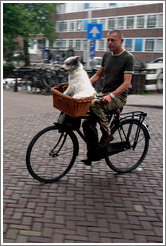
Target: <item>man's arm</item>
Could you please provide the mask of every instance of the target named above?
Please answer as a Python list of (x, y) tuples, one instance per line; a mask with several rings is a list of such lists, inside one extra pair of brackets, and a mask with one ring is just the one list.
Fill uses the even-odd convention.
[(100, 80), (103, 74), (104, 69), (101, 65), (99, 69), (96, 73), (96, 74), (93, 75), (90, 79), (91, 83), (93, 84), (97, 82), (99, 80)]
[[(131, 83), (132, 78), (132, 74), (124, 74), (124, 81), (116, 90), (112, 92), (115, 97), (120, 95), (121, 94), (127, 89), (128, 89)], [(105, 103), (110, 103), (112, 99), (110, 95), (108, 95), (102, 98), (104, 99), (102, 101)]]
[(112, 93), (116, 96), (115, 97), (120, 95), (121, 94), (126, 90), (128, 89), (131, 83), (132, 78), (132, 74), (124, 74), (124, 82)]

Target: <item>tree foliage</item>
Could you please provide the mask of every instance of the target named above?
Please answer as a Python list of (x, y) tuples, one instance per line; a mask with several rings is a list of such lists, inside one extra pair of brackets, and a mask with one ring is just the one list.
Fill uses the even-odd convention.
[(27, 65), (29, 57), (28, 50), (28, 46), (29, 38), (37, 36), (38, 34), (42, 34), (46, 38), (50, 40), (54, 40), (56, 36), (55, 29), (55, 25), (53, 19), (53, 14), (56, 13), (56, 5), (58, 4), (52, 3), (3, 3), (3, 25), (4, 41), (3, 45), (4, 51), (4, 58), (10, 59), (13, 52), (17, 47), (15, 41), (17, 37), (22, 37), (24, 41), (24, 52), (25, 60)]

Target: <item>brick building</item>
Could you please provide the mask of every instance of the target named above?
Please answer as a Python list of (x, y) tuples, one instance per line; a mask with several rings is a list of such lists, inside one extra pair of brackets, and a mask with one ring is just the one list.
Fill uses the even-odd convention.
[[(54, 57), (57, 53), (67, 53), (68, 47), (73, 47), (76, 55), (86, 57), (87, 47), (87, 40), (86, 35), (88, 23), (101, 23), (103, 28), (103, 36), (101, 40), (96, 40), (96, 56), (101, 57), (107, 49), (106, 35), (109, 30), (114, 29), (119, 29), (123, 31), (124, 35), (124, 48), (134, 54), (137, 61), (143, 61), (148, 62), (159, 57), (163, 57), (163, 8), (164, 2), (160, 1), (156, 2), (134, 2), (136, 3), (128, 2), (129, 3), (122, 2), (108, 3), (102, 1), (97, 3), (77, 3), (63, 3), (58, 6), (58, 12), (54, 17), (57, 35), (57, 39), (52, 43), (47, 42), (45, 47), (50, 49)], [(39, 38), (34, 46), (35, 42), (31, 43), (30, 53), (35, 53), (41, 48), (41, 41)]]

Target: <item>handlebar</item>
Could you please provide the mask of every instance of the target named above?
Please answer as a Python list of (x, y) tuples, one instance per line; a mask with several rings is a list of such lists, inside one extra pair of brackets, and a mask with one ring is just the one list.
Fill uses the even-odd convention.
[(98, 99), (102, 101), (103, 97), (98, 95), (97, 93), (94, 97), (96, 99)]

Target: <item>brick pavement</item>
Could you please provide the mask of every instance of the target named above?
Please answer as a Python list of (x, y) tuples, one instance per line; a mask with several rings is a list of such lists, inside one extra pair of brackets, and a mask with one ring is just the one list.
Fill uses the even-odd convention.
[[(80, 153), (75, 164), (70, 172), (62, 179), (56, 183), (43, 185), (34, 180), (29, 174), (26, 168), (25, 157), (27, 147), (33, 135), (41, 129), (53, 123), (57, 119), (57, 110), (48, 112), (44, 111), (21, 116), (4, 117), (3, 154), (4, 152), (3, 169), (3, 186), (4, 190), (3, 197), (4, 211), (3, 215), (4, 243), (83, 243), (162, 243), (163, 239), (162, 235), (163, 229), (163, 211), (162, 207), (163, 201), (162, 193), (163, 155), (162, 149), (163, 137), (162, 126), (163, 122), (162, 117), (163, 112), (162, 109), (140, 108), (149, 114), (145, 122), (149, 124), (151, 134), (150, 147), (147, 157), (138, 170), (122, 175), (118, 175), (106, 166), (105, 161), (95, 162), (91, 168), (83, 165), (80, 160), (85, 157), (85, 147), (81, 141)], [(126, 106), (125, 111), (140, 110), (139, 108)]]

